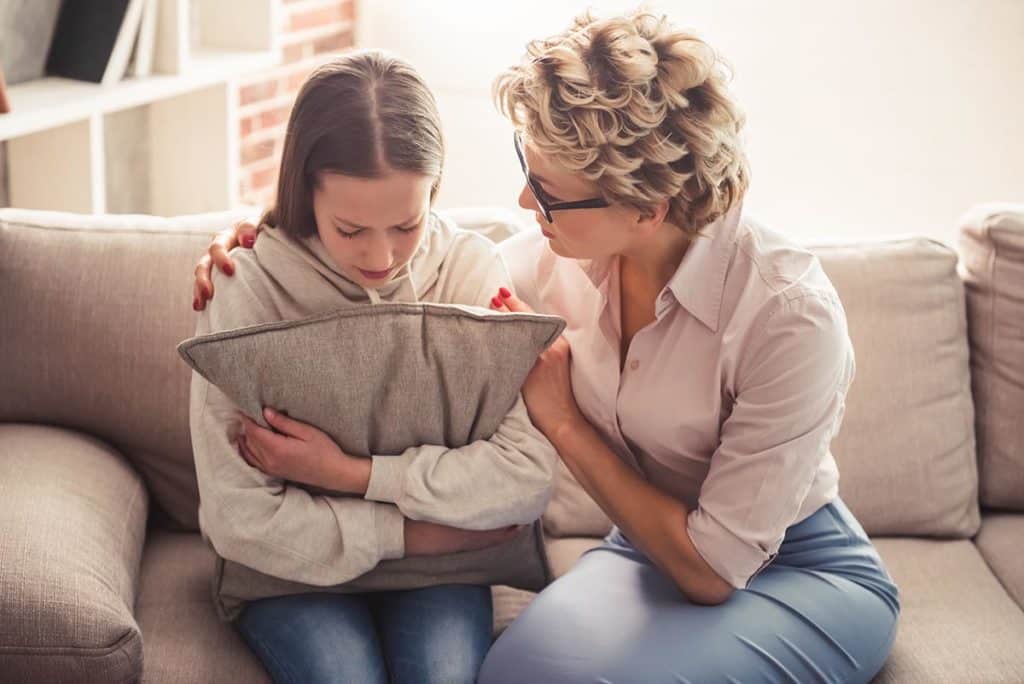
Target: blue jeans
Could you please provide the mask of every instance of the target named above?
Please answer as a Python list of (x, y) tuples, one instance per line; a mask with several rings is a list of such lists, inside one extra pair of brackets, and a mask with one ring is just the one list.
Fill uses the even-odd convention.
[(898, 592), (865, 532), (840, 499), (835, 500), (788, 529), (776, 559), (720, 606), (704, 606), (688, 602), (662, 573), (616, 529), (601, 546), (585, 554), (572, 570), (541, 592), (491, 648), (480, 673), (480, 684), (539, 682), (550, 684), (743, 683), (869, 682), (884, 664), (894, 640), (899, 609)]
[(389, 683), (473, 683), (491, 641), (493, 613), (490, 587), (463, 585), (445, 585), (416, 590), (360, 594), (302, 594), (250, 602), (236, 622), (236, 627), (276, 683), (352, 682), (358, 684)]

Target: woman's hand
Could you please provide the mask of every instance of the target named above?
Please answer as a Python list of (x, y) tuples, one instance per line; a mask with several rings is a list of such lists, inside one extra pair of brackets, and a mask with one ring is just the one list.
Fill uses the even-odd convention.
[(480, 531), (459, 529), (431, 522), (414, 520), (406, 518), (404, 531), (405, 537), (405, 556), (429, 556), (483, 549), (511, 540), (520, 530), (522, 526), (514, 526), (493, 530)]
[[(585, 420), (573, 395), (570, 368), (571, 351), (568, 341), (561, 335), (550, 347), (540, 354), (525, 382), (522, 391), (531, 421), (552, 441), (557, 431), (564, 429), (573, 429)], [(492, 308), (500, 311), (533, 313), (532, 309), (505, 288), (501, 288), (491, 302)]]
[(259, 230), (258, 226), (247, 220), (243, 220), (228, 229), (218, 233), (208, 248), (208, 253), (200, 259), (195, 269), (195, 280), (193, 290), (193, 308), (197, 311), (203, 310), (207, 300), (212, 299), (214, 292), (212, 280), (212, 267), (214, 263), (224, 273), (229, 276), (233, 275), (234, 265), (227, 252), (240, 245), (245, 248), (253, 248)]
[(331, 437), (314, 426), (295, 420), (269, 408), (264, 408), (264, 417), (274, 430), (267, 429), (241, 414), (242, 431), (238, 439), (239, 451), (246, 462), (270, 476), (350, 494), (364, 495), (368, 486), (372, 464), (370, 459), (354, 457), (344, 453)]

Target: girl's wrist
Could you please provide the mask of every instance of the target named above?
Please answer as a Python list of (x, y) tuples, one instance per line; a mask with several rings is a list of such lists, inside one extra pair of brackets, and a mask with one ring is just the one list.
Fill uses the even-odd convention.
[(343, 493), (361, 496), (365, 495), (369, 484), (372, 465), (372, 460), (365, 458), (356, 458), (344, 455), (339, 458), (335, 455), (328, 462), (328, 476), (329, 488)]

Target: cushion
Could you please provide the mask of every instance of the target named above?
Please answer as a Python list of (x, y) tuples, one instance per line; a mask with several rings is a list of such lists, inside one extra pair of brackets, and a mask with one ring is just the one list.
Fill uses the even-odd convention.
[(215, 555), (199, 534), (155, 530), (150, 533), (143, 556), (136, 615), (144, 636), (145, 681), (163, 684), (186, 684), (207, 683), (228, 684), (269, 683), (270, 679), (258, 660), (231, 625), (219, 619), (210, 595)]
[(997, 578), (1022, 609), (1024, 609), (1024, 553), (1021, 548), (1024, 544), (1024, 514), (1014, 513), (988, 513), (983, 516), (981, 528), (974, 541), (980, 552)]
[(613, 524), (606, 514), (580, 484), (562, 460), (559, 460), (556, 489), (543, 517), (544, 530), (554, 537), (569, 537), (582, 536), (602, 537), (609, 533)]
[[(273, 406), (298, 420), (318, 426), (349, 454), (399, 455), (410, 446), (433, 444), (457, 447), (491, 436), (517, 400), (520, 388), (540, 352), (552, 343), (565, 327), (561, 319), (548, 315), (499, 313), (475, 307), (424, 303), (390, 303), (353, 307), (297, 320), (266, 323), (189, 338), (178, 347), (183, 358), (201, 375), (224, 392), (245, 414), (259, 418), (263, 406)], [(332, 590), (361, 591), (404, 589), (443, 583), (506, 584), (525, 589), (539, 589), (547, 581), (540, 527), (534, 524), (500, 547), (436, 557), (414, 557), (385, 561), (369, 573)], [(325, 590), (274, 578), (229, 561), (221, 561), (217, 589), (226, 618), (235, 615), (242, 601), (263, 597)]]
[(845, 245), (822, 246), (814, 249), (838, 292), (847, 315), (848, 325), (856, 356), (856, 377), (847, 396), (843, 425), (831, 448), (841, 471), (840, 493), (869, 534), (968, 537), (976, 533), (979, 523), (972, 401), (970, 387), (963, 285), (956, 272), (957, 254), (943, 244), (920, 237)]
[(198, 496), (188, 425), (190, 373), (176, 358), (173, 346), (196, 329), (196, 315), (189, 305), (193, 270), (215, 231), (225, 228), (243, 215), (244, 211), (169, 219), (145, 216), (107, 216), (0, 209), (0, 291), (4, 292), (0, 329), (0, 422), (22, 422), (58, 425), (95, 435), (116, 448), (139, 469), (158, 507), (158, 521), (180, 528), (198, 530)]
[(15, 682), (133, 682), (142, 670), (142, 635), (133, 615), (139, 565), (145, 533), (148, 497), (140, 477), (113, 448), (91, 437), (64, 429), (38, 425), (0, 424), (0, 623), (0, 680)]
[(1024, 511), (1024, 422), (1021, 417), (1024, 400), (1024, 205), (982, 205), (971, 210), (961, 221), (961, 265), (966, 289), (971, 351), (971, 370), (975, 405), (981, 503), (986, 506)]
[(897, 636), (889, 659), (875, 680), (876, 684), (932, 684), (938, 682), (983, 682), (987, 684), (1009, 684), (1024, 681), (1024, 614), (989, 570), (974, 544), (966, 540), (883, 539), (874, 539), (876, 547), (899, 588), (901, 607)]
[(549, 560), (552, 576), (557, 579), (567, 573), (576, 563), (584, 553), (603, 544), (603, 539), (594, 537), (566, 537), (562, 538), (549, 539), (546, 544), (546, 550)]

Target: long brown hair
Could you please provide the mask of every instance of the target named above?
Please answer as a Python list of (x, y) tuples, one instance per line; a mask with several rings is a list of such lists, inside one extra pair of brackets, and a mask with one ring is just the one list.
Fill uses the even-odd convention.
[(279, 173), (275, 206), (264, 214), (262, 222), (296, 237), (306, 237), (316, 233), (312, 194), (324, 171), (362, 178), (377, 178), (392, 170), (407, 171), (435, 177), (430, 200), (436, 196), (443, 168), (444, 146), (439, 115), (434, 97), (419, 74), (405, 60), (378, 50), (361, 50), (348, 53), (316, 69), (300, 89), (288, 121)]

